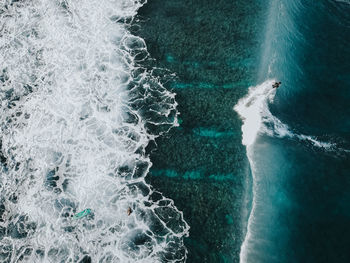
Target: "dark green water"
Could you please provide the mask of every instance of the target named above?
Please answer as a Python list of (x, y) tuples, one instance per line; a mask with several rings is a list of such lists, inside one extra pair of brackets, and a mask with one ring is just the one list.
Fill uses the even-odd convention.
[(153, 166), (147, 178), (154, 187), (173, 199), (177, 207), (183, 211), (185, 220), (190, 224), (190, 236), (185, 241), (188, 251), (188, 262), (238, 262), (240, 246), (244, 238), (248, 214), (250, 210), (249, 203), (251, 187), (251, 176), (245, 149), (241, 143), (241, 122), (233, 108), (237, 101), (247, 92), (247, 88), (254, 83), (257, 73), (257, 64), (260, 42), (259, 19), (263, 14), (264, 8), (259, 1), (215, 1), (199, 0), (187, 1), (175, 0), (171, 1), (151, 0), (138, 12), (142, 21), (138, 34), (145, 39), (151, 56), (155, 59), (154, 66), (165, 68), (177, 75), (176, 80), (165, 84), (176, 92), (181, 125), (170, 132), (167, 136), (158, 139), (156, 149), (151, 154)]
[[(0, 2), (0, 131), (0, 262), (160, 262), (211, 262), (272, 263), (350, 263), (350, 47), (350, 0), (167, 0), (109, 1), (81, 1), (78, 7), (73, 1), (30, 1), (9, 0)], [(145, 175), (150, 185), (171, 199), (163, 199), (161, 194), (151, 191), (143, 179)], [(129, 34), (128, 29), (146, 40), (150, 57), (145, 49), (143, 40)], [(88, 216), (79, 218), (73, 217), (80, 211), (90, 211)], [(278, 90), (272, 86), (275, 80), (283, 81)], [(191, 228), (189, 237), (182, 215)], [(177, 110), (174, 96), (169, 90), (176, 92)], [(136, 19), (134, 15), (143, 3)], [(148, 140), (159, 135), (155, 142)]]
[[(140, 16), (143, 20), (139, 33), (145, 40), (154, 62), (151, 66), (165, 68), (177, 75), (177, 80), (165, 84), (176, 92), (181, 125), (166, 136), (158, 139), (156, 147), (149, 147), (153, 166), (148, 179), (152, 185), (173, 199), (191, 227), (189, 237), (185, 241), (188, 251), (188, 262), (239, 262), (257, 263), (264, 262), (349, 262), (350, 257), (349, 248), (349, 170), (349, 81), (350, 5), (344, 1), (284, 1), (280, 0), (262, 1), (168, 1), (152, 0), (140, 10)], [(254, 188), (246, 150), (242, 144), (241, 121), (233, 110), (238, 100), (246, 95), (249, 86), (264, 88), (267, 79), (280, 79), (283, 85), (277, 91), (273, 101), (259, 112), (266, 125), (265, 134), (258, 135), (256, 140), (249, 148), (249, 161), (254, 170)], [(254, 204), (249, 221), (249, 230), (240, 254), (240, 250), (245, 234), (253, 195)], [(256, 99), (267, 95), (262, 92)]]
[[(256, 169), (254, 176), (256, 203), (254, 215), (251, 221), (251, 236), (245, 250), (245, 262), (350, 262), (349, 242), (350, 232), (349, 193), (350, 181), (349, 177), (350, 165), (349, 147), (350, 121), (349, 117), (350, 57), (350, 5), (340, 1), (290, 1), (272, 0), (270, 4), (269, 18), (259, 75), (259, 83), (269, 78), (277, 78), (283, 81), (282, 87), (278, 89), (274, 102), (269, 106), (273, 115), (289, 126), (292, 136), (260, 136), (252, 148), (252, 156)], [(301, 134), (306, 134), (321, 142), (334, 143), (332, 149), (316, 146), (304, 138), (295, 138)], [(275, 132), (279, 127), (275, 126), (270, 129)]]

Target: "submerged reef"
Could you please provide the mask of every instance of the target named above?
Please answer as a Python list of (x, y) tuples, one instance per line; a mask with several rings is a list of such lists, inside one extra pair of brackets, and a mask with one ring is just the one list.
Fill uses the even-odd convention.
[[(210, 1), (204, 0), (183, 1), (175, 0), (171, 1), (151, 0), (139, 10), (139, 20), (134, 32), (144, 38), (151, 56), (154, 60), (149, 67), (163, 69), (168, 74), (159, 74), (166, 86), (175, 92), (179, 115), (179, 127), (173, 129), (165, 136), (156, 139), (156, 147), (149, 146), (148, 150), (153, 164), (150, 174), (145, 178), (166, 196), (174, 200), (177, 207), (184, 212), (184, 218), (190, 226), (190, 236), (184, 240), (188, 251), (188, 262), (239, 262), (240, 247), (245, 235), (246, 223), (250, 208), (251, 175), (245, 149), (241, 142), (241, 121), (232, 108), (246, 92), (248, 87), (254, 83), (257, 67), (257, 57), (260, 35), (257, 27), (262, 10), (260, 1)], [(169, 80), (171, 73), (177, 75)]]

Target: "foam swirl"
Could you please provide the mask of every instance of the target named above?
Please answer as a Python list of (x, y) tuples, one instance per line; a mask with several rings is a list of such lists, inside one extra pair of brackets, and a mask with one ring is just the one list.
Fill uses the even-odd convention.
[(321, 148), (328, 151), (339, 150), (344, 150), (337, 147), (335, 143), (321, 141), (313, 136), (301, 134), (294, 131), (286, 124), (281, 121), (270, 112), (269, 108), (269, 104), (273, 102), (274, 97), (276, 93), (276, 89), (271, 86), (276, 81), (272, 79), (273, 80), (268, 80), (261, 84), (254, 87), (250, 87), (247, 95), (240, 100), (234, 108), (235, 111), (240, 115), (243, 120), (242, 131), (243, 134), (242, 143), (248, 147), (253, 145), (259, 133), (262, 134), (266, 134), (273, 137), (277, 137), (281, 138), (285, 137), (310, 143), (313, 146)]
[[(152, 74), (141, 66), (142, 61), (147, 60), (148, 54), (144, 40), (131, 34), (127, 29), (143, 1), (120, 0), (90, 1), (35, 1), (7, 1), (0, 3), (0, 66), (1, 129), (0, 228), (0, 257), (2, 262), (86, 262), (90, 260), (95, 262), (177, 262), (186, 260), (186, 251), (182, 238), (187, 235), (189, 227), (171, 200), (154, 191), (144, 180), (152, 164), (144, 152), (148, 142), (177, 124), (177, 114), (174, 94), (166, 90)], [(71, 215), (89, 207), (93, 213), (79, 220), (72, 219)], [(128, 206), (134, 211), (129, 217), (126, 213)]]

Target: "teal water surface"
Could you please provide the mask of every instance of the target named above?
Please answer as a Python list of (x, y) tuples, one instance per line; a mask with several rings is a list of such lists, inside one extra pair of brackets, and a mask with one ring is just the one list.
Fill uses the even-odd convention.
[[(188, 252), (188, 262), (317, 262), (350, 262), (349, 244), (350, 198), (349, 192), (350, 150), (349, 90), (350, 48), (350, 5), (345, 1), (284, 1), (280, 0), (252, 1), (169, 1), (151, 0), (140, 10), (141, 28), (138, 32), (146, 41), (155, 65), (176, 74), (175, 80), (166, 83), (167, 88), (175, 90), (180, 114), (180, 126), (172, 130), (168, 136), (157, 139), (155, 147), (149, 147), (153, 166), (148, 179), (154, 187), (173, 199), (184, 215), (191, 228), (189, 237), (185, 241)], [(242, 144), (241, 120), (232, 109), (239, 99), (247, 94), (248, 87), (260, 84), (269, 79), (281, 80), (282, 84), (269, 108), (272, 118), (279, 119), (289, 130), (289, 135), (278, 133), (279, 126), (272, 123), (267, 124), (267, 134), (261, 133), (251, 149), (249, 164), (246, 150)], [(251, 169), (254, 165), (254, 190), (252, 184)], [(252, 197), (255, 207), (250, 215)], [(246, 237), (247, 221), (250, 229)], [(307, 140), (308, 135), (316, 141)]]
[[(349, 179), (350, 166), (349, 145), (350, 123), (349, 104), (350, 98), (349, 87), (350, 51), (348, 47), (350, 40), (350, 5), (344, 1), (286, 1), (274, 0), (269, 2), (269, 13), (265, 31), (265, 40), (261, 50), (261, 60), (259, 72), (259, 83), (269, 78), (275, 78), (282, 81), (282, 86), (278, 89), (274, 101), (270, 106), (271, 113), (288, 126), (292, 136), (259, 136), (252, 150), (251, 160), (255, 167), (254, 180), (255, 185), (254, 196), (256, 206), (250, 220), (250, 230), (251, 234), (247, 240), (244, 252), (245, 262), (349, 262), (350, 210)], [(324, 147), (297, 136), (301, 134), (311, 136), (317, 141), (328, 143), (332, 147)], [(279, 127), (271, 125), (269, 130), (274, 134)]]
[(150, 147), (153, 166), (147, 178), (155, 188), (174, 200), (177, 207), (183, 211), (185, 220), (190, 224), (190, 236), (185, 241), (188, 252), (188, 262), (239, 262), (240, 247), (243, 241), (250, 207), (251, 176), (245, 149), (241, 142), (241, 121), (233, 109), (237, 100), (247, 92), (247, 88), (255, 82), (258, 66), (259, 34), (259, 19), (265, 10), (260, 1), (212, 1), (202, 0), (182, 1), (178, 0), (170, 1), (150, 0), (140, 11), (141, 29), (138, 33), (145, 39), (149, 51), (157, 66), (176, 74), (176, 79), (165, 84), (176, 93), (176, 100), (178, 104), (180, 126), (172, 130), (168, 136), (157, 139), (155, 149)]

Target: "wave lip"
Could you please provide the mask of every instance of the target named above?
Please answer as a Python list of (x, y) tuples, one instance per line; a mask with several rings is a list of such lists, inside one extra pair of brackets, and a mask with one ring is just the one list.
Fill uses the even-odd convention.
[(242, 144), (246, 146), (247, 150), (247, 155), (251, 168), (253, 179), (253, 200), (252, 209), (249, 216), (246, 236), (241, 247), (240, 258), (240, 262), (249, 262), (248, 259), (249, 246), (254, 237), (253, 238), (252, 230), (254, 214), (256, 207), (255, 192), (257, 186), (255, 184), (255, 165), (252, 156), (254, 143), (259, 133), (262, 129), (264, 120), (264, 116), (268, 115), (268, 103), (272, 101), (276, 92), (272, 85), (275, 80), (268, 80), (260, 85), (254, 87), (250, 87), (247, 95), (239, 100), (234, 109), (242, 119)]
[(336, 144), (331, 142), (326, 142), (318, 140), (315, 136), (305, 135), (292, 130), (288, 125), (284, 123), (272, 114), (269, 109), (269, 104), (273, 102), (277, 90), (271, 86), (276, 81), (272, 79), (273, 80), (268, 80), (261, 84), (253, 87), (250, 87), (246, 96), (239, 100), (234, 109), (240, 116), (243, 120), (242, 131), (243, 136), (242, 140), (242, 144), (248, 147), (254, 144), (256, 138), (259, 133), (268, 135), (272, 137), (297, 139), (297, 140), (311, 143), (315, 147), (321, 148), (327, 151), (347, 151), (341, 148), (338, 148)]
[(246, 146), (250, 146), (254, 143), (257, 136), (262, 127), (264, 116), (268, 115), (268, 102), (272, 101), (276, 91), (272, 86), (275, 80), (269, 80), (258, 86), (249, 88), (248, 93), (246, 96), (239, 100), (237, 104), (234, 109), (241, 117), (243, 119), (242, 132), (243, 133), (242, 144)]
[[(155, 76), (141, 66), (141, 62), (149, 58), (144, 40), (129, 33), (128, 27), (144, 1), (66, 1), (21, 1), (10, 4), (0, 3), (0, 18), (3, 23), (0, 40), (0, 96), (1, 100), (0, 117), (1, 130), (0, 227), (0, 258), (7, 262), (14, 262), (19, 259), (25, 262), (77, 262), (90, 259), (94, 262), (173, 262), (186, 261), (186, 252), (182, 238), (188, 234), (189, 227), (173, 201), (152, 190), (144, 179), (152, 165), (144, 150), (150, 141), (177, 124), (176, 102), (173, 94), (165, 89)], [(85, 209), (91, 209), (91, 214), (76, 221), (71, 216)], [(129, 206), (134, 211), (129, 217), (126, 212)]]
[[(259, 219), (256, 214), (257, 204), (263, 206), (259, 200), (261, 197), (256, 196), (258, 192), (258, 171), (253, 157), (254, 153), (254, 144), (258, 135), (260, 134), (264, 134), (272, 137), (293, 139), (305, 144), (305, 145), (315, 147), (324, 151), (334, 153), (347, 153), (348, 150), (338, 147), (335, 143), (320, 141), (316, 137), (308, 135), (300, 134), (294, 131), (286, 124), (281, 121), (270, 112), (269, 108), (269, 104), (273, 102), (276, 91), (277, 90), (271, 86), (276, 80), (270, 79), (259, 85), (252, 87), (250, 87), (246, 96), (240, 99), (234, 109), (242, 119), (242, 144), (246, 146), (248, 159), (250, 164), (253, 178), (253, 203), (251, 212), (248, 221), (248, 226), (247, 233), (241, 248), (240, 258), (241, 262), (248, 262), (249, 255), (257, 254), (252, 250), (259, 242), (255, 240), (254, 233), (257, 229), (259, 224)], [(270, 204), (263, 204), (267, 206)]]

